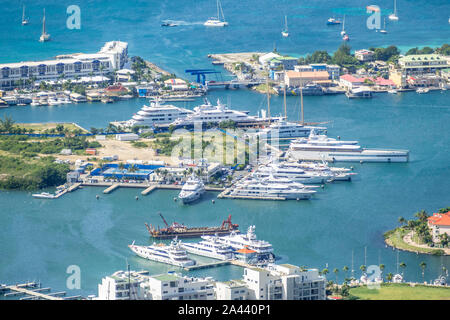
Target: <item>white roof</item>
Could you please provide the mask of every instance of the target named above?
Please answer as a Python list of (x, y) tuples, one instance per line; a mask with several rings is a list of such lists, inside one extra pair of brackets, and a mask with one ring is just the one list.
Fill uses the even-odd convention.
[(259, 62), (262, 64), (264, 64), (274, 58), (282, 57), (278, 54), (273, 52), (269, 52), (271, 53), (268, 53), (259, 57)]
[(123, 75), (127, 75), (128, 73), (133, 74), (135, 73), (135, 71), (130, 69), (120, 69), (122, 70), (118, 70), (116, 73), (116, 74)]

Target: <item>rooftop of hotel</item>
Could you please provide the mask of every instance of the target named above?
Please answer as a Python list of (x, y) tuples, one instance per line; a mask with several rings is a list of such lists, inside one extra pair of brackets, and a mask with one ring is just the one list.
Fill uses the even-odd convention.
[(318, 77), (324, 77), (328, 78), (330, 76), (329, 75), (328, 71), (304, 71), (302, 72), (298, 71), (294, 71), (290, 70), (286, 72), (286, 76), (290, 78)]
[(433, 216), (428, 217), (428, 222), (433, 225), (442, 226), (450, 226), (450, 211), (446, 213), (434, 213)]
[(399, 61), (408, 62), (426, 61), (441, 60), (445, 61), (445, 60), (444, 56), (437, 54), (421, 54), (419, 55), (408, 55), (400, 58)]

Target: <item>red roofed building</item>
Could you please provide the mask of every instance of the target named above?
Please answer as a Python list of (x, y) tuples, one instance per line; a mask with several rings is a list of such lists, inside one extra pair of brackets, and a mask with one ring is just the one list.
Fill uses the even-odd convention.
[(257, 252), (253, 250), (248, 248), (248, 246), (243, 246), (245, 247), (241, 249), (236, 251), (236, 257), (237, 259), (245, 262), (246, 263), (252, 262), (256, 257)]
[(440, 241), (439, 236), (440, 235), (445, 233), (450, 236), (450, 211), (446, 213), (435, 213), (431, 216), (428, 219), (428, 226), (430, 227), (433, 239), (434, 242), (438, 242)]

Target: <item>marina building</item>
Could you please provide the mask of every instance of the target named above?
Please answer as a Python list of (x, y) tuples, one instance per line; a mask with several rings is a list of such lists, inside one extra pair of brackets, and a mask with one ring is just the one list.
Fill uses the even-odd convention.
[(140, 288), (140, 284), (149, 279), (148, 272), (146, 271), (142, 271), (138, 272), (134, 271), (117, 271), (111, 275), (103, 278), (101, 283), (98, 286), (98, 296), (95, 300), (128, 300), (132, 299), (134, 300), (141, 299), (142, 295)]
[(436, 72), (449, 67), (448, 61), (444, 56), (437, 54), (424, 54), (420, 55), (409, 55), (402, 57), (398, 60), (398, 63), (402, 72), (406, 75), (416, 75), (436, 73)]
[(220, 282), (216, 282), (215, 288), (216, 298), (218, 300), (247, 300), (248, 294), (248, 289), (245, 282), (242, 280), (232, 280), (230, 281)]
[(440, 242), (440, 240), (439, 236), (445, 233), (449, 236), (450, 236), (450, 211), (446, 213), (435, 213), (430, 217), (428, 217), (428, 226), (431, 230), (432, 238), (433, 238), (433, 242)]
[(42, 81), (53, 81), (65, 79), (73, 79), (81, 77), (94, 76), (102, 76), (103, 74), (110, 73), (118, 69), (122, 69), (125, 64), (128, 60), (128, 46), (127, 42), (111, 41), (105, 44), (99, 52), (91, 54), (80, 53), (59, 55), (52, 60), (21, 62), (0, 64), (0, 88), (7, 90), (12, 89), (21, 82)]
[(271, 69), (279, 69), (290, 70), (294, 70), (294, 68), (298, 63), (298, 59), (294, 57), (284, 56), (278, 56), (280, 57), (276, 57), (272, 58), (269, 62), (269, 65)]
[(329, 80), (330, 76), (329, 73), (326, 71), (300, 72), (294, 71), (286, 71), (285, 76), (285, 83), (290, 87), (299, 87), (308, 83), (325, 84), (332, 82)]
[(315, 64), (303, 65), (297, 65), (294, 67), (294, 71), (301, 72), (327, 71), (329, 73), (330, 79), (334, 80), (338, 80), (340, 75), (340, 67), (337, 65), (330, 65), (322, 63), (313, 63)]

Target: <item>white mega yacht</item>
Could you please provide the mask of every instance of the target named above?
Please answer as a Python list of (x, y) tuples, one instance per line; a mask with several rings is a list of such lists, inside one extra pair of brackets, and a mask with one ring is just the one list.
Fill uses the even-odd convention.
[(184, 267), (194, 265), (195, 261), (188, 258), (186, 250), (182, 248), (180, 241), (175, 238), (170, 245), (158, 244), (154, 244), (150, 246), (143, 246), (135, 245), (134, 241), (129, 247), (134, 253), (143, 258), (158, 262), (164, 263), (180, 267)]
[(230, 194), (231, 196), (240, 197), (254, 197), (277, 198), (283, 198), (287, 200), (296, 199), (301, 200), (306, 199), (310, 199), (311, 197), (316, 191), (312, 190), (301, 185), (287, 184), (268, 179), (258, 179), (255, 175), (251, 179), (245, 180), (236, 184)]
[(280, 120), (272, 123), (267, 127), (259, 131), (257, 135), (268, 140), (277, 138), (280, 139), (296, 138), (309, 136), (312, 129), (319, 133), (323, 134), (327, 134), (327, 128), (324, 127), (306, 126), (298, 123), (286, 121), (280, 118)]
[(180, 244), (187, 252), (198, 255), (216, 259), (221, 260), (231, 260), (233, 257), (233, 251), (231, 247), (227, 245), (221, 244), (218, 240), (217, 242), (217, 237), (210, 237), (212, 238), (204, 239), (198, 243), (192, 242), (185, 242)]
[(257, 118), (253, 116), (249, 116), (247, 111), (240, 111), (228, 109), (226, 105), (222, 104), (219, 99), (216, 106), (214, 106), (206, 99), (205, 103), (194, 108), (194, 112), (189, 114), (185, 118), (181, 118), (173, 122), (173, 125), (179, 126), (188, 125), (192, 125), (199, 122), (206, 123), (210, 122), (213, 123), (219, 123), (223, 121), (227, 121), (231, 120), (237, 122), (253, 122), (257, 121)]
[(273, 253), (273, 249), (272, 245), (268, 242), (263, 240), (258, 240), (255, 233), (255, 226), (253, 225), (248, 227), (247, 234), (243, 234), (232, 232), (231, 234), (223, 236), (202, 236), (203, 239), (216, 241), (224, 245), (229, 246), (235, 251), (246, 248), (256, 251), (256, 253), (258, 260), (273, 261), (276, 259)]
[(327, 161), (368, 162), (407, 162), (409, 159), (409, 150), (393, 150), (371, 149), (362, 148), (358, 145), (358, 141), (347, 141), (330, 138), (325, 135), (316, 135), (313, 130), (308, 138), (301, 138), (296, 140), (291, 143), (287, 152), (288, 157), (298, 160), (313, 160), (318, 161), (323, 160)]
[(197, 177), (193, 174), (186, 182), (183, 186), (181, 191), (179, 194), (178, 198), (185, 204), (190, 203), (200, 198), (203, 193), (205, 192), (205, 188), (203, 183), (201, 179)]
[(282, 162), (280, 163), (273, 163), (259, 166), (252, 174), (254, 176), (258, 178), (266, 178), (271, 176), (277, 178), (285, 178), (289, 179), (294, 182), (309, 184), (320, 183), (324, 183), (331, 179), (333, 176), (332, 174), (313, 171), (307, 171), (304, 169), (296, 167), (287, 166)]
[[(220, 1), (221, 0), (217, 0), (217, 17), (212, 17), (207, 20), (204, 24), (204, 26), (213, 27), (223, 27), (228, 25), (228, 22), (225, 21), (225, 19)], [(221, 18), (222, 16), (222, 20)]]
[(178, 119), (182, 119), (193, 113), (193, 111), (186, 109), (177, 107), (173, 105), (161, 105), (159, 99), (154, 101), (150, 101), (150, 106), (145, 105), (135, 114), (133, 116), (127, 123), (128, 126), (141, 125), (145, 125), (152, 126), (156, 124), (168, 124)]

